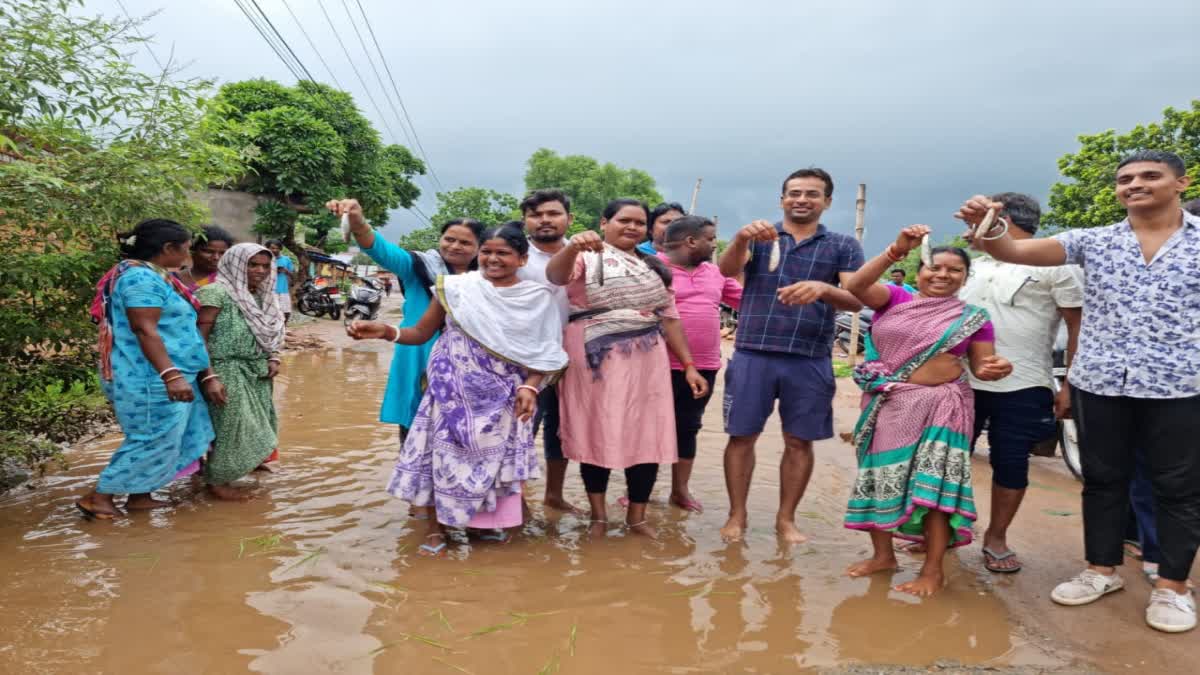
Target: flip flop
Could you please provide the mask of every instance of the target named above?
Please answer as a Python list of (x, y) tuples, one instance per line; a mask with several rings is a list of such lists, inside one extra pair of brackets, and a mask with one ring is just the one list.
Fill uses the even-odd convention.
[(511, 539), (508, 533), (502, 530), (497, 530), (495, 531), (490, 531), (479, 534), (479, 539), (483, 541), (502, 543), (506, 543)]
[(687, 511), (697, 513), (703, 513), (703, 506), (699, 501), (693, 498), (690, 498), (682, 501), (672, 501), (671, 503)]
[(81, 501), (76, 501), (74, 505), (84, 518), (90, 520), (112, 520), (115, 514), (104, 513), (91, 510), (82, 505)]
[(419, 550), (427, 553), (429, 557), (437, 557), (446, 550), (447, 545), (444, 534), (432, 534), (426, 536), (426, 540), (433, 537), (441, 537), (442, 541), (434, 547), (424, 543), (419, 546)]
[(1012, 550), (1002, 554), (998, 554), (987, 547), (982, 549), (985, 559), (985, 568), (990, 572), (1003, 574), (1019, 572), (1023, 567), (1018, 559), (1016, 567), (1002, 567), (997, 564), (1007, 560), (1016, 558), (1017, 554)]

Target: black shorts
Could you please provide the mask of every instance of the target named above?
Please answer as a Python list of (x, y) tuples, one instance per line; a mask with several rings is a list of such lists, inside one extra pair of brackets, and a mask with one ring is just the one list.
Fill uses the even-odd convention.
[(708, 391), (706, 395), (698, 399), (694, 397), (691, 387), (687, 383), (684, 371), (671, 370), (678, 455), (679, 459), (694, 459), (697, 449), (697, 434), (701, 430), (703, 415), (713, 393), (717, 370), (704, 370), (698, 371), (708, 383)]

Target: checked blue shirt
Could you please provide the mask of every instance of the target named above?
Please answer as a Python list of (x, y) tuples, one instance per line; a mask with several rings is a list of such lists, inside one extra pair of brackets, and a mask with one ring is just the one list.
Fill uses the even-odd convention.
[(751, 257), (745, 268), (744, 291), (738, 320), (735, 347), (739, 349), (790, 354), (811, 357), (828, 357), (832, 349), (835, 309), (821, 301), (808, 305), (792, 306), (778, 302), (777, 291), (781, 288), (801, 281), (818, 281), (838, 285), (840, 272), (854, 272), (865, 262), (861, 245), (851, 236), (829, 231), (824, 225), (819, 225), (815, 235), (799, 242), (783, 229), (782, 223), (775, 223), (780, 236), (780, 264), (774, 272), (768, 272), (771, 242), (752, 242)]

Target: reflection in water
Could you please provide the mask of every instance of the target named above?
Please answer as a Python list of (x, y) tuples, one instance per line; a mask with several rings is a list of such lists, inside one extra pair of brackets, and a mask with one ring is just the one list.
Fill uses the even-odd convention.
[[(71, 509), (72, 499), (92, 483), (119, 439), (107, 439), (74, 456), (72, 470), (46, 479), (41, 489), (10, 494), (0, 500), (0, 570), (6, 581), (0, 625), (0, 672), (82, 672), (454, 673), (561, 672), (777, 672), (849, 662), (926, 664), (939, 659), (991, 664), (1034, 659), (1012, 633), (1001, 604), (966, 571), (952, 569), (949, 591), (922, 604), (889, 592), (889, 579), (850, 580), (840, 574), (847, 564), (862, 555), (865, 540), (839, 527), (849, 471), (844, 452), (826, 452), (802, 508), (801, 522), (815, 541), (789, 550), (763, 527), (775, 509), (778, 433), (764, 433), (751, 508), (759, 516), (745, 543), (726, 545), (718, 537), (724, 499), (719, 406), (711, 406), (692, 486), (709, 511), (699, 516), (652, 504), (662, 535), (656, 543), (626, 536), (616, 525), (604, 539), (590, 540), (580, 517), (534, 512), (534, 519), (510, 545), (481, 544), (455, 533), (447, 557), (433, 561), (414, 554), (419, 541), (400, 504), (382, 489), (396, 454), (395, 428), (375, 422), (391, 351), (361, 347), (351, 350), (289, 355), (276, 390), (282, 428), (280, 473), (260, 476), (256, 500), (241, 505), (211, 501), (195, 482), (179, 481), (169, 491), (178, 508), (104, 523), (84, 522)], [(582, 487), (574, 473), (568, 481), (569, 498), (583, 502)]]

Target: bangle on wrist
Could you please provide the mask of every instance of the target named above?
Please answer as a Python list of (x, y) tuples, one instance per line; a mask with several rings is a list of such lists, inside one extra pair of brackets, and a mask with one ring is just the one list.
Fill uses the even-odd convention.
[(179, 368), (172, 366), (158, 373), (158, 376), (161, 378), (168, 373), (173, 372), (180, 372)]
[(537, 387), (531, 385), (525, 384), (520, 385), (515, 389), (519, 392), (519, 391), (523, 389), (531, 391), (535, 396), (540, 393)]
[(889, 260), (894, 263), (901, 262), (905, 256), (897, 254), (894, 248), (894, 244), (890, 244), (887, 248), (884, 253)]
[(400, 344), (401, 333), (401, 329), (397, 327), (391, 327), (395, 332), (395, 334), (390, 341), (396, 344)]
[(181, 374), (179, 374), (165, 380), (164, 379), (164, 384), (168, 384), (172, 382), (177, 380), (184, 379), (184, 376)]
[(686, 370), (690, 367), (694, 367), (695, 366), (694, 362), (688, 361), (684, 362), (682, 362), (682, 366), (684, 370)]
[(202, 384), (212, 379), (220, 377), (215, 373), (213, 373), (201, 378), (200, 383)]

